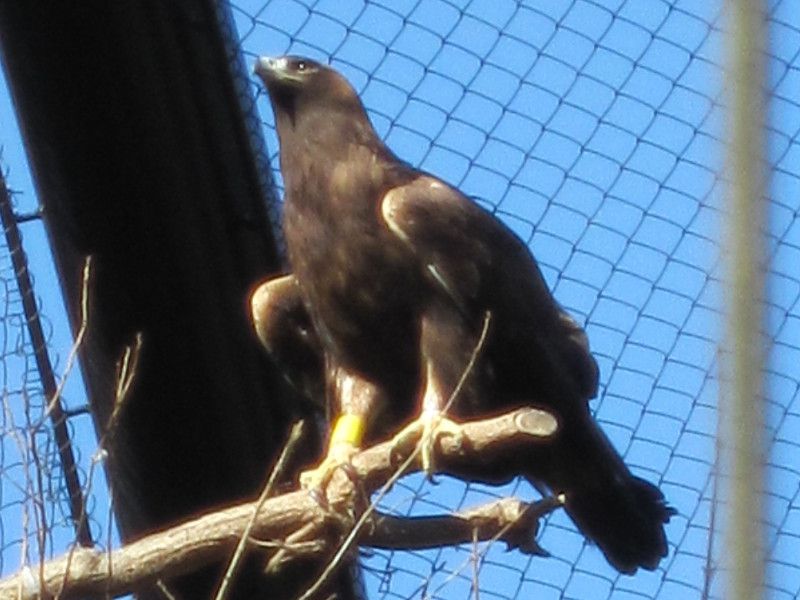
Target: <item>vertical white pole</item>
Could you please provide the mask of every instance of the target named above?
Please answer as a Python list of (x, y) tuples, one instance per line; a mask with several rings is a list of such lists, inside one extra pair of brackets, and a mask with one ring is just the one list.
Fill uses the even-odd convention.
[(728, 179), (725, 213), (726, 238), (724, 246), (727, 320), (725, 346), (722, 353), (722, 383), (719, 403), (722, 462), (730, 474), (730, 487), (725, 495), (729, 501), (722, 552), (725, 559), (727, 597), (733, 600), (756, 600), (763, 597), (764, 567), (764, 541), (762, 499), (764, 487), (764, 440), (763, 373), (765, 354), (763, 335), (764, 261), (764, 238), (762, 234), (766, 210), (764, 177), (766, 104), (763, 97), (765, 36), (764, 9), (760, 0), (728, 0), (729, 41), (726, 86), (729, 112)]

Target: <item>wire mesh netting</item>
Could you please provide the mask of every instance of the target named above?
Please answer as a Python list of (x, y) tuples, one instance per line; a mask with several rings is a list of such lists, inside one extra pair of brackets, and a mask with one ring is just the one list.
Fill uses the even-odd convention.
[[(493, 211), (531, 246), (559, 302), (584, 321), (602, 372), (602, 389), (594, 407), (598, 419), (634, 471), (659, 484), (679, 513), (668, 526), (671, 554), (658, 571), (620, 578), (560, 513), (551, 516), (539, 537), (552, 558), (528, 558), (494, 547), (412, 552), (372, 552), (363, 561), (370, 598), (467, 597), (477, 581), (481, 597), (514, 598), (700, 597), (720, 549), (710, 550), (717, 397), (716, 348), (722, 323), (719, 272), (724, 113), (722, 104), (724, 25), (721, 3), (582, 1), (545, 2), (479, 1), (343, 2), (278, 0), (235, 4), (232, 9), (246, 55), (297, 53), (324, 60), (344, 72), (359, 92), (379, 133), (400, 157), (449, 181)], [(800, 590), (796, 561), (798, 472), (789, 457), (798, 450), (791, 440), (797, 420), (798, 308), (798, 124), (800, 105), (790, 89), (797, 84), (800, 43), (797, 2), (770, 2), (769, 98), (770, 202), (769, 331), (771, 346), (767, 389), (770, 456), (768, 464), (769, 586), (773, 597), (795, 598)], [(394, 492), (386, 505), (401, 514), (437, 513), (471, 506), (496, 495), (531, 495), (523, 484), (495, 489), (449, 481), (434, 487), (409, 477)], [(260, 102), (273, 166), (278, 181), (277, 144), (266, 98)], [(713, 577), (711, 594), (722, 595), (719, 578)]]
[[(29, 203), (5, 189), (5, 177), (0, 181), (4, 236), (0, 244), (0, 278), (3, 284), (5, 302), (2, 323), (0, 370), (2, 377), (2, 405), (0, 445), (0, 463), (2, 467), (2, 486), (0, 493), (0, 571), (4, 574), (26, 565), (36, 564), (62, 550), (76, 539), (79, 519), (73, 519), (70, 488), (74, 489), (76, 501), (81, 502), (85, 491), (80, 485), (86, 474), (80, 467), (75, 471), (74, 462), (88, 466), (87, 447), (91, 449), (91, 426), (79, 384), (61, 388), (77, 393), (64, 412), (63, 398), (57, 405), (53, 402), (55, 379), (47, 348), (54, 340), (52, 323), (40, 312), (40, 301), (35, 297), (21, 233), (25, 227), (39, 243), (39, 248), (45, 249), (39, 215), (24, 212)], [(91, 526), (83, 521), (80, 537), (86, 544)], [(69, 334), (63, 316), (61, 336)], [(87, 511), (80, 505), (75, 514), (81, 514)], [(97, 508), (94, 497), (89, 510)], [(81, 440), (74, 446), (71, 440)]]
[[(659, 485), (678, 513), (667, 528), (671, 554), (655, 572), (619, 577), (559, 511), (548, 518), (538, 540), (552, 557), (527, 557), (494, 544), (409, 552), (363, 551), (362, 564), (369, 598), (536, 598), (701, 598), (710, 567), (712, 597), (724, 597), (720, 577), (713, 575), (721, 548), (712, 530), (717, 392), (716, 352), (721, 322), (719, 269), (724, 122), (722, 54), (726, 40), (721, 3), (676, 1), (346, 0), (234, 1), (230, 7), (246, 62), (261, 54), (301, 53), (330, 63), (345, 73), (361, 95), (379, 133), (400, 157), (447, 180), (492, 210), (529, 244), (558, 300), (585, 324), (602, 373), (601, 393), (592, 405), (601, 424), (634, 472)], [(800, 2), (784, 0), (769, 2), (768, 121), (769, 194), (767, 332), (772, 345), (766, 370), (768, 587), (770, 598), (800, 598), (800, 473), (796, 462), (800, 406), (798, 402), (800, 351), (800, 142), (800, 21)], [(2, 341), (3, 413), (0, 464), (0, 570), (5, 574), (63, 550), (74, 536), (57, 453), (10, 258), (11, 248), (0, 248), (0, 274), (5, 294)], [(436, 487), (415, 476), (403, 479), (383, 502), (383, 509), (400, 515), (452, 512), (502, 496), (536, 497), (525, 482), (493, 488), (443, 478)], [(69, 418), (85, 485), (92, 483), (88, 513), (101, 540), (108, 534), (107, 495), (98, 473), (87, 479), (95, 446), (87, 415)], [(273, 172), (279, 184), (277, 142), (264, 92), (242, 88), (244, 96), (256, 95)], [(27, 248), (46, 244), (40, 232), (31, 229)], [(78, 386), (67, 397), (67, 408), (81, 408)], [(57, 295), (52, 281), (38, 295)], [(58, 341), (56, 350), (65, 357), (69, 345)]]
[(3, 286), (5, 302), (2, 320), (2, 418), (2, 441), (0, 445), (0, 461), (2, 465), (2, 484), (0, 501), (2, 546), (0, 565), (4, 573), (19, 567), (21, 555), (23, 564), (35, 562), (42, 556), (48, 556), (51, 532), (66, 522), (60, 513), (62, 484), (52, 438), (46, 427), (38, 430), (36, 426), (41, 422), (46, 401), (25, 325), (26, 321), (9, 249), (3, 240), (0, 255), (0, 276)]

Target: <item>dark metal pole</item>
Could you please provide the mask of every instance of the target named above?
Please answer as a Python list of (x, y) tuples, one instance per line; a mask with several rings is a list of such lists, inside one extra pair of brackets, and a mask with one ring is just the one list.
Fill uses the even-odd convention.
[(66, 417), (58, 390), (42, 326), (19, 230), (4, 177), (0, 172), (0, 218), (11, 257), (18, 288), (20, 293), (27, 326), (34, 352), (34, 355), (47, 403), (46, 409), (53, 429), (69, 498), (70, 514), (75, 529), (77, 542), (82, 546), (89, 547), (93, 545), (83, 493), (67, 427)]

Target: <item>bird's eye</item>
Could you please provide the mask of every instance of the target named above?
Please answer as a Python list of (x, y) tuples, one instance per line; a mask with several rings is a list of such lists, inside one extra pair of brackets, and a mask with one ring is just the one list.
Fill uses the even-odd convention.
[(298, 61), (296, 64), (296, 70), (301, 71), (305, 71), (307, 67), (307, 63), (304, 61)]

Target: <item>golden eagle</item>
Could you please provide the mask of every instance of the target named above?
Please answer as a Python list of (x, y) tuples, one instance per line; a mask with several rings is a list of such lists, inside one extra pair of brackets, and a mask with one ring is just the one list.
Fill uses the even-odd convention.
[(317, 350), (324, 359), (329, 400), (336, 415), (328, 456), (306, 484), (318, 485), (368, 437), (380, 431), (394, 432), (416, 415), (413, 425), (428, 434), (456, 426), (443, 415), (444, 406), (459, 388), (447, 416), (469, 418), (492, 415), (525, 405), (539, 405), (555, 415), (560, 425), (555, 436), (495, 465), (498, 480), (519, 474), (566, 497), (565, 508), (582, 533), (597, 544), (613, 567), (624, 573), (655, 568), (668, 551), (664, 525), (673, 513), (656, 487), (632, 474), (590, 414), (588, 402), (598, 391), (598, 368), (583, 330), (554, 300), (528, 247), (499, 220), (445, 182), (398, 159), (377, 135), (354, 88), (338, 72), (306, 57), (259, 58), (255, 68), (269, 93), (280, 143), (280, 161), (285, 187), (284, 230), (292, 274), (266, 284), (255, 296), (254, 313), (265, 310), (265, 297), (278, 298), (289, 314), (305, 311), (314, 327), (310, 345), (299, 344), (300, 353)]

